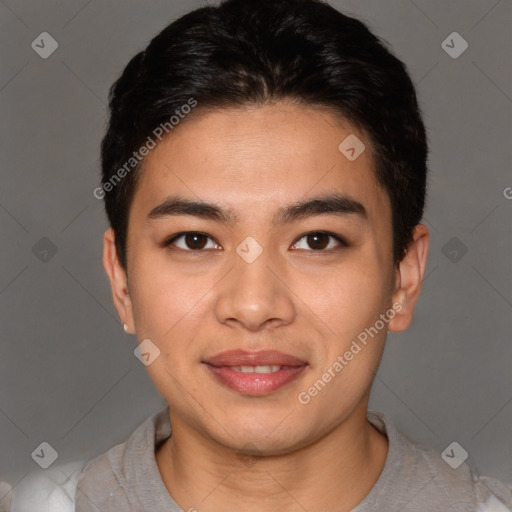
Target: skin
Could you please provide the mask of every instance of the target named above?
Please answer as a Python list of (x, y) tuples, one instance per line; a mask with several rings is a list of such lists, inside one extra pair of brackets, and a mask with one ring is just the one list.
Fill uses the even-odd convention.
[[(399, 333), (410, 325), (426, 267), (429, 237), (427, 227), (418, 224), (407, 254), (398, 266), (393, 265), (390, 199), (376, 181), (369, 138), (342, 119), (326, 111), (282, 101), (272, 105), (202, 113), (182, 123), (146, 157), (129, 216), (127, 274), (119, 263), (111, 228), (104, 234), (104, 265), (111, 282), (114, 304), (122, 321), (140, 342), (149, 337), (162, 353), (147, 369), (156, 387), (170, 405), (173, 435), (156, 450), (155, 456), (164, 484), (181, 508), (208, 512), (228, 510), (259, 511), (349, 511), (364, 499), (382, 473), (388, 449), (388, 439), (366, 420), (370, 388), (382, 355), (387, 329)], [(220, 352), (239, 348), (247, 350), (275, 349), (306, 360), (309, 365), (297, 380), (266, 396), (247, 396), (221, 385), (200, 362)], [(355, 214), (321, 214), (273, 227), (272, 217), (281, 206), (333, 191), (347, 195), (365, 205), (367, 220)], [(401, 311), (305, 406), (297, 400), (348, 348), (355, 338), (395, 304), (401, 303)], [(186, 215), (147, 220), (148, 212), (175, 193), (187, 199), (207, 201), (232, 210), (239, 218), (233, 225)], [(200, 231), (213, 237), (201, 251), (189, 249), (183, 238), (173, 246), (161, 247), (167, 237), (185, 231)], [(355, 161), (349, 161), (337, 147), (350, 134), (355, 134), (367, 147)], [(235, 250), (248, 235), (254, 238), (264, 250), (254, 262), (248, 264)], [(316, 251), (305, 234), (320, 230), (346, 237), (348, 248), (327, 237), (324, 249)]]

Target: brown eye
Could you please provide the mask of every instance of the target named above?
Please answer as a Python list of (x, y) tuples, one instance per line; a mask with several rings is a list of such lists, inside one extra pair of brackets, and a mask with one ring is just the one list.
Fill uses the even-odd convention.
[(184, 238), (186, 246), (191, 249), (195, 250), (204, 248), (207, 242), (207, 236), (200, 234), (186, 234)]
[(320, 250), (325, 249), (329, 243), (329, 236), (323, 233), (318, 233), (314, 234), (307, 235), (307, 242), (310, 247), (315, 250)]
[(200, 251), (204, 249), (215, 249), (219, 248), (219, 245), (215, 243), (209, 235), (198, 232), (184, 232), (186, 233), (181, 233), (172, 237), (164, 243), (164, 247), (173, 246), (185, 251)]
[(303, 235), (291, 248), (315, 251), (321, 251), (339, 248), (348, 246), (344, 239), (337, 235), (331, 233), (318, 231), (317, 232), (313, 232)]

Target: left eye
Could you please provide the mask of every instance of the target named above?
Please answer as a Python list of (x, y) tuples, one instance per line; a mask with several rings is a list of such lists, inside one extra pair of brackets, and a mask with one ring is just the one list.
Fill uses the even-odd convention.
[(292, 247), (295, 249), (304, 249), (309, 250), (306, 246), (315, 251), (320, 251), (332, 248), (338, 246), (345, 246), (349, 245), (340, 237), (331, 233), (323, 232), (311, 232), (301, 237)]

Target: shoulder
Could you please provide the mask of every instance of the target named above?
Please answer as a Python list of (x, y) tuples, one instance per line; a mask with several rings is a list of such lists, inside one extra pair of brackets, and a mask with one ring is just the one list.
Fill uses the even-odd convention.
[[(99, 512), (119, 510), (133, 510), (124, 492), (119, 492), (123, 487), (117, 479), (110, 462), (110, 458), (118, 456), (118, 452), (122, 449), (122, 445), (118, 445), (89, 462), (77, 461), (29, 473), (13, 490), (10, 485), (5, 482), (0, 482), (0, 512)], [(99, 496), (98, 487), (104, 491)]]
[[(140, 490), (145, 488), (144, 481), (151, 472), (147, 471), (157, 465), (154, 461), (155, 442), (162, 436), (168, 435), (170, 427), (168, 412), (168, 407), (148, 418), (134, 430), (125, 442), (119, 444), (87, 463), (81, 472), (76, 492), (76, 512), (112, 512), (134, 510), (140, 510), (139, 498)], [(156, 471), (155, 479), (158, 474), (158, 468)]]
[(122, 460), (122, 455), (125, 448), (125, 444), (119, 444), (87, 463), (81, 472), (78, 480), (76, 492), (76, 512), (104, 512), (116, 510), (132, 510), (132, 504), (129, 499), (126, 490), (126, 483), (121, 473), (115, 469), (117, 465), (117, 461)]
[(375, 427), (387, 434), (389, 441), (388, 458), (378, 483), (378, 494), (374, 497), (381, 501), (386, 493), (393, 494), (394, 503), (399, 500), (406, 504), (404, 511), (416, 511), (431, 510), (434, 504), (434, 510), (456, 512), (512, 512), (512, 487), (492, 478), (480, 475), (463, 459), (467, 458), (456, 444), (442, 453), (435, 449), (412, 440), (398, 430), (387, 415), (371, 411), (368, 418)]
[[(440, 452), (432, 448), (427, 448), (420, 444), (414, 443), (420, 459), (419, 467), (432, 477), (432, 488), (445, 503), (453, 502), (453, 510), (471, 510), (477, 512), (512, 512), (512, 492), (511, 487), (496, 479), (478, 474), (467, 462), (457, 461), (451, 467), (445, 460)], [(452, 450), (444, 455), (451, 455), (454, 459)]]
[(85, 461), (75, 461), (69, 463), (30, 473), (17, 485), (11, 493), (10, 500), (0, 506), (0, 510), (8, 512), (46, 512), (50, 510), (54, 512), (75, 512), (75, 494), (77, 482), (82, 469), (85, 465)]

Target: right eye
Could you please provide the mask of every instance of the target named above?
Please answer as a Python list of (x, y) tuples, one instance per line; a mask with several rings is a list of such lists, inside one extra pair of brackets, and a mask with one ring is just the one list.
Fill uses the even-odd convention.
[[(221, 247), (214, 241), (212, 237), (204, 233), (198, 232), (183, 232), (172, 236), (164, 242), (164, 248), (172, 245), (176, 246), (178, 249), (186, 251), (200, 251), (204, 249), (217, 249)], [(214, 245), (209, 247), (207, 246), (209, 242)]]

